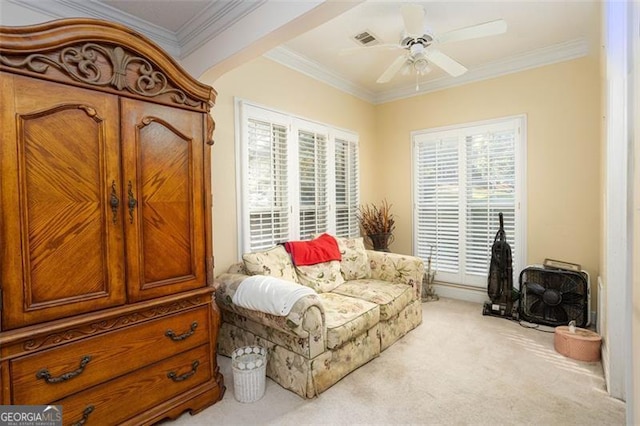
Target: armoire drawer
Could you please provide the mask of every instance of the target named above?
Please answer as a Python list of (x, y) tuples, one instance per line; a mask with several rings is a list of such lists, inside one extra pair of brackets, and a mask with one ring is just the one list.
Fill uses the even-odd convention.
[(54, 405), (63, 405), (63, 423), (67, 425), (76, 424), (85, 420), (81, 424), (102, 426), (119, 424), (138, 413), (143, 412), (158, 404), (211, 379), (210, 346), (206, 344), (199, 347), (172, 357), (165, 360), (55, 402)]
[(36, 404), (46, 404), (87, 388), (109, 380), (160, 360), (208, 342), (210, 338), (209, 308), (204, 307), (182, 312), (85, 339), (55, 348), (15, 359), (10, 364), (12, 383), (12, 403), (21, 405)]

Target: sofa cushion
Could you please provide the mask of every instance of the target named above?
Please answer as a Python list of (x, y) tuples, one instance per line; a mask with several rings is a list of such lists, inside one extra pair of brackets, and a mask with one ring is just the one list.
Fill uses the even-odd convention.
[(341, 274), (341, 267), (339, 261), (334, 260), (334, 261), (325, 262), (312, 265), (302, 266), (296, 266), (295, 269), (300, 283), (313, 289), (318, 293), (329, 292), (344, 282), (344, 280)]
[(245, 268), (250, 275), (266, 275), (284, 279), (289, 281), (298, 282), (297, 276), (289, 255), (282, 246), (277, 246), (273, 248), (265, 251), (250, 253), (246, 253), (242, 255)]
[(337, 294), (354, 297), (374, 303), (380, 306), (380, 320), (385, 321), (392, 318), (412, 302), (413, 298), (413, 288), (404, 284), (397, 284), (385, 281), (370, 279), (361, 279), (357, 280), (348, 281), (331, 291)]
[(318, 295), (322, 302), (325, 312), (325, 320), (327, 328), (327, 349), (333, 349), (339, 347), (345, 343), (354, 339), (361, 334), (373, 327), (378, 323), (380, 318), (378, 305), (364, 300), (333, 293), (323, 293)]
[(245, 267), (243, 262), (238, 262), (233, 264), (228, 268), (227, 273), (233, 274), (237, 274), (250, 275)]
[(370, 278), (370, 268), (368, 258), (362, 237), (356, 238), (343, 238), (340, 237), (336, 238), (340, 252), (342, 256), (341, 267), (341, 272), (346, 281), (359, 279)]

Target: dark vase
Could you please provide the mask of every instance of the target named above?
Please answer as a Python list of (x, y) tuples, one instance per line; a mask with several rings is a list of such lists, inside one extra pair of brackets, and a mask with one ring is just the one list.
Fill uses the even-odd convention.
[(390, 251), (388, 247), (391, 241), (392, 235), (391, 233), (379, 233), (377, 234), (369, 234), (368, 236), (371, 241), (373, 246), (373, 250), (378, 251), (388, 252)]

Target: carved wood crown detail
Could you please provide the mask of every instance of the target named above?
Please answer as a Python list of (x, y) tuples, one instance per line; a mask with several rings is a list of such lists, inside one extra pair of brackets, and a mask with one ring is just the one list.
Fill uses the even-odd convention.
[[(146, 97), (154, 97), (168, 94), (175, 103), (195, 107), (200, 107), (201, 103), (191, 98), (183, 91), (171, 86), (167, 77), (163, 72), (159, 71), (145, 58), (129, 54), (121, 47), (106, 46), (91, 42), (80, 45), (67, 47), (61, 50), (59, 54), (50, 56), (40, 53), (34, 53), (21, 60), (12, 60), (0, 54), (0, 63), (8, 67), (26, 69), (32, 72), (46, 74), (50, 65), (63, 72), (76, 81), (95, 86), (104, 87), (111, 86), (121, 91), (126, 90), (134, 94)], [(128, 78), (128, 73), (133, 74), (134, 79)], [(110, 66), (100, 66), (106, 61)]]

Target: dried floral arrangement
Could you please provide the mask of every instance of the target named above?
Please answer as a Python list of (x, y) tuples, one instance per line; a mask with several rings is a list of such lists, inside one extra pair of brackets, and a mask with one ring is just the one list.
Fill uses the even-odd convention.
[[(395, 221), (393, 213), (391, 213), (391, 205), (384, 199), (379, 206), (374, 204), (368, 204), (360, 207), (357, 215), (363, 232), (371, 239), (375, 249), (386, 249), (389, 243), (391, 243), (393, 238), (392, 233), (395, 228)], [(380, 235), (387, 235), (382, 239), (379, 238)]]

